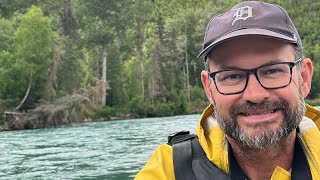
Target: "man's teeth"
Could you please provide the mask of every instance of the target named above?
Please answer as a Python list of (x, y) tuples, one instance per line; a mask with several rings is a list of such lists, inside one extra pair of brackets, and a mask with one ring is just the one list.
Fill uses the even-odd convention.
[(242, 113), (245, 115), (243, 116), (257, 115), (264, 114), (273, 113), (277, 110), (268, 110), (270, 111), (258, 112), (246, 113)]

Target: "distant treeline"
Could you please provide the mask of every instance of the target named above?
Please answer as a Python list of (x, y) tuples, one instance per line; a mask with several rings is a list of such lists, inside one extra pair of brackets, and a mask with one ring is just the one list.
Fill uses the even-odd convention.
[[(98, 79), (106, 78), (108, 86), (102, 106), (91, 113), (85, 112), (87, 116), (94, 118), (164, 116), (198, 112), (208, 104), (201, 84), (200, 73), (203, 68), (203, 60), (195, 58), (202, 48), (203, 36), (207, 23), (213, 15), (223, 12), (240, 1), (236, 0), (62, 0), (58, 1), (44, 0), (1, 0), (0, 5), (0, 111), (28, 112), (38, 107), (41, 102), (52, 102), (59, 98), (72, 95), (82, 88), (94, 85)], [(312, 58), (314, 65), (314, 75), (312, 87), (309, 99), (320, 98), (320, 0), (271, 0), (266, 2), (276, 3), (284, 7), (288, 12), (298, 29), (304, 44), (304, 56)]]

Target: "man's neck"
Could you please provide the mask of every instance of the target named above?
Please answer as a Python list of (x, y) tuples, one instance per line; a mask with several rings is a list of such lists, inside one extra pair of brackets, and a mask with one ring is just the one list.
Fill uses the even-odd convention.
[(292, 162), (293, 160), (295, 139), (296, 135), (296, 131), (293, 131), (289, 136), (283, 139), (280, 143), (269, 148), (264, 150), (257, 149), (253, 149), (245, 148), (240, 146), (232, 139), (228, 137), (227, 138), (232, 148), (235, 157), (239, 165), (245, 174), (253, 180), (260, 179), (258, 180), (266, 179), (270, 179), (277, 165), (278, 166), (288, 171), (291, 169)]

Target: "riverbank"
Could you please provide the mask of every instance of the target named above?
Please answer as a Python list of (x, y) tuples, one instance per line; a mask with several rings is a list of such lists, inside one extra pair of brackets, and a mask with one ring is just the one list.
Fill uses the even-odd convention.
[(164, 117), (182, 115), (201, 114), (204, 109), (208, 106), (207, 102), (198, 100), (191, 103), (181, 102), (174, 103), (170, 102), (163, 103), (151, 104), (147, 102), (142, 102), (130, 103), (128, 107), (105, 107), (100, 109), (96, 109), (96, 110), (86, 115), (89, 121), (98, 121), (115, 120), (132, 119), (143, 118)]
[[(174, 104), (170, 103), (163, 104), (159, 104), (152, 106), (148, 106), (145, 104), (137, 104), (134, 111), (124, 108), (118, 108), (106, 107), (89, 111), (83, 111), (78, 114), (73, 112), (80, 107), (69, 107), (69, 111), (66, 111), (66, 106), (58, 108), (50, 107), (46, 109), (52, 109), (56, 109), (55, 113), (49, 113), (45, 111), (41, 108), (37, 110), (30, 113), (13, 113), (7, 112), (0, 120), (0, 131), (22, 130), (27, 129), (52, 128), (78, 123), (98, 122), (103, 121), (110, 121), (132, 119), (144, 118), (157, 117), (165, 117), (178, 115), (182, 115), (201, 114), (203, 110), (207, 106), (206, 102), (202, 102), (198, 101), (197, 103), (187, 103), (184, 107), (181, 103), (180, 106), (174, 107)], [(306, 100), (306, 104), (307, 103), (320, 109), (320, 99), (315, 99), (313, 100)], [(66, 114), (62, 115), (64, 113), (68, 113)]]
[[(24, 113), (12, 112), (4, 112), (4, 115), (0, 119), (0, 131), (22, 130), (29, 129), (52, 128), (78, 123), (83, 123), (104, 121), (115, 120), (136, 119), (140, 118), (161, 117), (180, 115), (200, 114), (206, 106), (205, 103), (200, 104), (200, 101), (196, 103), (175, 104), (173, 103), (161, 103), (153, 105), (142, 103), (137, 104), (134, 109), (124, 108), (126, 107), (118, 108), (107, 107), (101, 108), (94, 108), (88, 105), (90, 103), (87, 98), (84, 98), (80, 96), (69, 96), (71, 97), (61, 99), (61, 100), (69, 102), (65, 104), (60, 101), (55, 101), (55, 103), (44, 103), (32, 110)], [(82, 105), (87, 104), (85, 109)], [(79, 103), (80, 99), (84, 103)]]

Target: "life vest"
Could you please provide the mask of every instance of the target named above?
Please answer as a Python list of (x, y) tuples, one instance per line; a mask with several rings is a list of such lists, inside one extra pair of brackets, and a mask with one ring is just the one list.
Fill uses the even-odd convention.
[[(235, 158), (231, 149), (230, 145), (228, 145), (229, 165), (230, 173), (228, 174), (220, 169), (216, 166), (208, 159), (199, 142), (195, 134), (190, 134), (189, 131), (183, 131), (170, 135), (168, 138), (168, 144), (173, 147), (173, 154), (174, 172), (176, 180), (239, 180), (243, 180), (248, 179), (244, 174), (238, 164)], [(304, 154), (304, 150), (302, 144), (302, 140), (297, 134), (295, 144), (295, 148), (292, 167), (292, 174), (291, 179), (294, 180), (312, 180), (312, 177), (306, 155)]]

